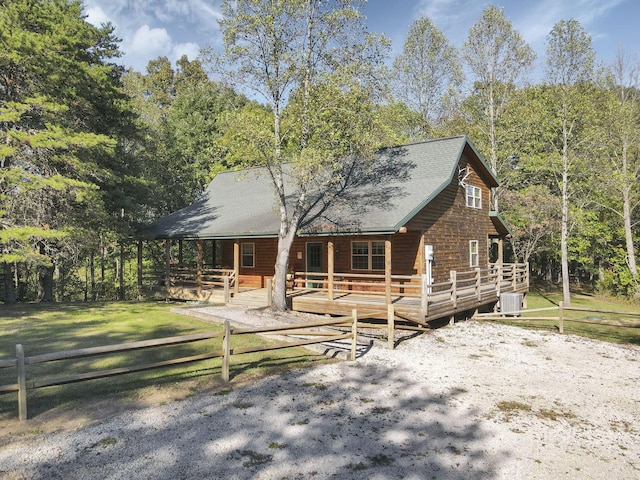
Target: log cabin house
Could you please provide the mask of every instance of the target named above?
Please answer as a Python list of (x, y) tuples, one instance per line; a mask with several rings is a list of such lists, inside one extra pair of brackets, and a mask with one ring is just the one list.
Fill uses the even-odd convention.
[[(324, 192), (309, 195), (312, 203), (290, 251), (288, 293), (291, 306), (294, 310), (331, 314), (349, 313), (352, 307), (386, 319), (387, 305), (393, 305), (400, 317), (422, 325), (429, 321), (496, 304), (504, 293), (526, 294), (529, 282), (527, 265), (503, 263), (503, 242), (510, 232), (497, 213), (490, 211), (491, 190), (499, 184), (495, 175), (466, 137), (460, 136), (382, 149), (367, 171), (351, 168), (341, 181), (341, 196), (326, 207), (317, 208)], [(271, 180), (262, 168), (219, 173), (198, 201), (148, 226), (144, 238), (148, 241), (165, 240), (165, 268), (153, 281), (145, 283), (142, 267), (142, 240), (139, 244), (139, 289), (154, 287), (170, 298), (241, 302), (241, 297), (268, 300), (276, 256), (279, 223)], [(196, 243), (196, 260), (187, 265), (182, 257), (183, 242)]]

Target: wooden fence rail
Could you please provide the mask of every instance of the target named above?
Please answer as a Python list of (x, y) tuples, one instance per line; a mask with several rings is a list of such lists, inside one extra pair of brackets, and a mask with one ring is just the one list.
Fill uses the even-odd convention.
[[(256, 328), (231, 328), (229, 321), (225, 321), (223, 332), (196, 334), (163, 338), (120, 344), (77, 349), (29, 356), (25, 356), (22, 344), (16, 344), (16, 358), (0, 359), (0, 368), (16, 368), (17, 384), (0, 385), (0, 394), (18, 392), (19, 421), (27, 420), (27, 391), (50, 386), (61, 385), (143, 371), (216, 358), (222, 358), (222, 377), (224, 381), (229, 381), (230, 356), (274, 350), (342, 340), (351, 339), (350, 360), (356, 359), (358, 313), (354, 309), (351, 315), (330, 320), (292, 325)], [(30, 380), (27, 375), (27, 366), (63, 360), (85, 358), (122, 352), (165, 347), (175, 345), (199, 342), (222, 337), (221, 350), (145, 364), (89, 372), (52, 378)], [(304, 338), (292, 342), (288, 341), (261, 347), (231, 347), (232, 337), (247, 334), (269, 334), (296, 335)], [(338, 327), (352, 327), (349, 333), (309, 330), (325, 327)]]
[[(602, 321), (574, 318), (566, 318), (565, 313), (570, 311), (579, 312), (584, 312), (598, 314), (608, 314), (626, 317), (635, 317), (640, 318), (640, 312), (625, 312), (609, 310), (602, 310), (577, 307), (565, 307), (561, 300), (558, 306), (546, 307), (542, 308), (522, 310), (518, 312), (518, 316), (514, 316), (513, 312), (504, 313), (502, 314), (493, 312), (489, 313), (476, 313), (472, 318), (486, 320), (504, 320), (506, 319), (519, 321), (558, 321), (558, 333), (564, 333), (564, 322), (568, 321), (576, 323), (625, 328), (640, 328), (640, 322), (633, 325), (616, 324)], [(545, 311), (558, 311), (557, 316), (521, 316), (524, 314), (536, 313)]]

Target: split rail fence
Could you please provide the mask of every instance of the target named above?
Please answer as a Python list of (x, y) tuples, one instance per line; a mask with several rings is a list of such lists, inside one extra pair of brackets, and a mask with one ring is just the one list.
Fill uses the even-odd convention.
[[(0, 359), (0, 368), (15, 368), (17, 372), (17, 384), (0, 385), (0, 394), (18, 392), (19, 421), (27, 420), (27, 392), (34, 389), (98, 379), (217, 358), (222, 358), (222, 379), (229, 382), (230, 356), (274, 350), (351, 339), (350, 360), (356, 359), (358, 313), (355, 309), (350, 316), (345, 316), (325, 321), (311, 322), (303, 324), (257, 328), (234, 328), (226, 320), (223, 332), (196, 334), (163, 338), (113, 345), (85, 348), (30, 356), (26, 356), (22, 344), (16, 344), (16, 358)], [(58, 361), (92, 357), (117, 353), (199, 342), (217, 338), (222, 338), (221, 350), (185, 357), (175, 358), (153, 363), (128, 366), (45, 379), (29, 379), (28, 368), (32, 365)], [(299, 337), (294, 341), (288, 341), (267, 346), (231, 348), (232, 337), (246, 334), (269, 334), (292, 335)], [(318, 330), (323, 327), (351, 327), (349, 332), (339, 331), (334, 332)]]
[[(489, 313), (478, 313), (473, 316), (474, 319), (491, 320), (506, 320), (504, 319), (519, 321), (557, 321), (557, 326), (559, 333), (564, 333), (564, 325), (565, 321), (569, 322), (620, 328), (640, 328), (640, 321), (632, 325), (617, 323), (612, 323), (594, 319), (568, 318), (565, 312), (580, 312), (628, 317), (640, 318), (640, 312), (623, 312), (619, 311), (591, 309), (579, 307), (565, 307), (561, 300), (558, 306), (546, 307), (542, 308), (522, 310), (517, 313), (517, 317), (513, 312), (497, 313), (493, 312)], [(551, 311), (558, 311), (557, 316), (522, 316), (526, 314), (544, 312), (548, 312)]]

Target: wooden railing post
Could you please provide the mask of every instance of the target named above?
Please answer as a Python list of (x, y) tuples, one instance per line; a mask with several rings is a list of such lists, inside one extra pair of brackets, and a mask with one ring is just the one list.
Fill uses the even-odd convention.
[(395, 328), (395, 313), (393, 304), (389, 304), (387, 313), (388, 321), (388, 348), (393, 351), (395, 344), (394, 332)]
[(512, 290), (515, 291), (517, 290), (517, 266), (514, 262), (511, 266), (512, 276)]
[(457, 307), (457, 272), (455, 271), (450, 271), (450, 280), (451, 284), (450, 291), (451, 302), (453, 307)]
[(560, 300), (559, 305), (559, 333), (563, 333), (564, 331), (564, 302)]
[(499, 264), (495, 266), (497, 270), (496, 273), (496, 284), (495, 288), (496, 294), (498, 299), (500, 299), (501, 292), (502, 272), (502, 266), (503, 265)]
[(525, 279), (527, 290), (529, 289), (530, 281), (530, 267), (529, 262), (526, 262), (525, 265)]
[(357, 309), (353, 309), (352, 312), (353, 321), (352, 324), (352, 333), (351, 356), (351, 360), (354, 361), (356, 360), (357, 348), (357, 328), (358, 316)]
[(391, 240), (387, 238), (385, 241), (385, 300), (387, 305), (391, 305), (391, 281), (392, 261), (391, 254), (392, 256)]
[(230, 283), (230, 277), (226, 274), (223, 279), (224, 285), (224, 300), (225, 304), (229, 303), (230, 301), (230, 286), (229, 281)]
[(196, 285), (199, 293), (202, 288), (203, 280), (203, 267), (204, 259), (203, 240), (197, 240), (197, 255), (196, 278)]
[(230, 337), (231, 335), (230, 324), (228, 320), (225, 320), (224, 326), (223, 349), (222, 374), (222, 378), (224, 382), (228, 382), (229, 380), (230, 351), (230, 345), (231, 341)]
[(428, 277), (425, 273), (421, 277), (421, 315), (422, 319), (426, 318), (428, 314), (428, 304), (430, 291), (430, 287), (428, 284)]
[(171, 239), (165, 239), (165, 286), (168, 290), (171, 286)]
[(478, 301), (479, 302), (480, 302), (482, 298), (481, 279), (481, 269), (476, 267), (475, 272), (475, 286), (476, 294)]
[(23, 346), (17, 343), (16, 347), (17, 369), (18, 393), (19, 420), (24, 421), (28, 419), (27, 406), (26, 374), (25, 360)]
[(328, 300), (333, 302), (334, 298), (334, 267), (334, 242), (329, 240), (328, 245), (328, 286), (327, 284), (328, 290)]
[(239, 279), (240, 271), (240, 242), (237, 238), (234, 242), (234, 296), (237, 296), (239, 293), (239, 289), (240, 277)]
[(267, 298), (267, 306), (271, 307), (273, 304), (273, 280), (272, 278), (268, 278), (266, 282)]

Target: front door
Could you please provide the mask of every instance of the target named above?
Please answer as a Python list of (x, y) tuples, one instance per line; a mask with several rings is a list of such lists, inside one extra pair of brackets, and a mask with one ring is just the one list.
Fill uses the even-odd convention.
[[(306, 272), (322, 272), (322, 258), (323, 244), (320, 242), (308, 242), (306, 245)], [(307, 282), (307, 288), (322, 288), (322, 283), (312, 282)], [(308, 280), (322, 280), (322, 277), (313, 277), (309, 276)]]

